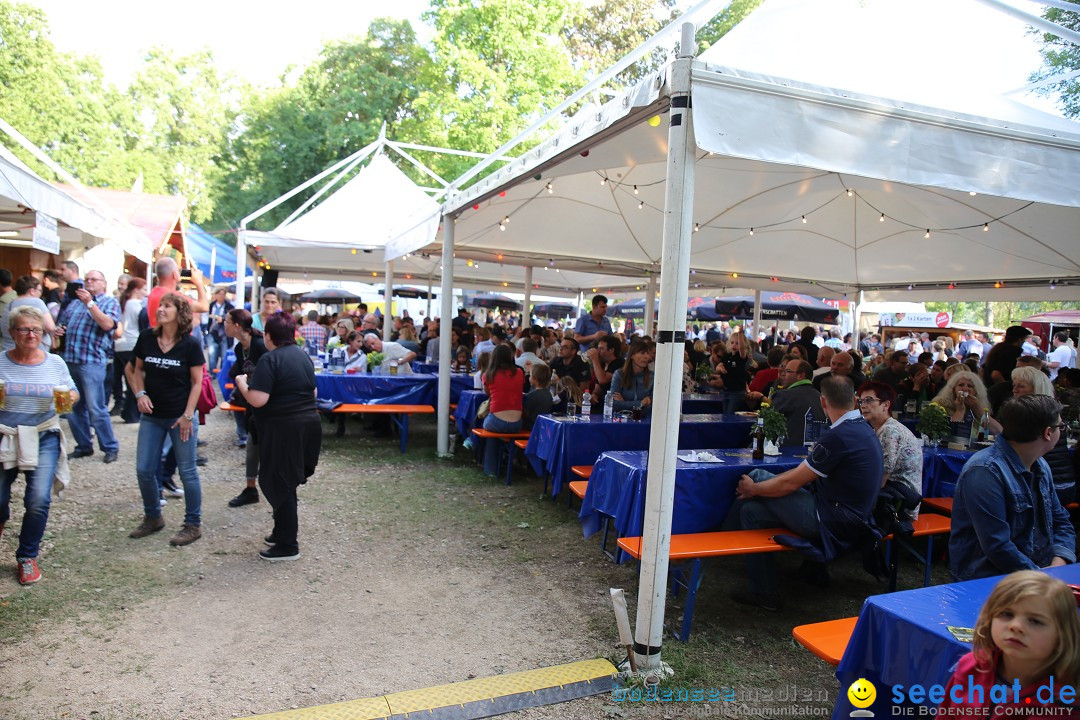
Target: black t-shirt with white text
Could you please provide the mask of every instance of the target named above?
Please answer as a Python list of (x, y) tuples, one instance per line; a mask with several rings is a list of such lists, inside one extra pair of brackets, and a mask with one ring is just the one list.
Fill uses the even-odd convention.
[(200, 343), (189, 335), (183, 336), (168, 353), (162, 352), (153, 328), (140, 333), (134, 349), (135, 357), (142, 360), (145, 377), (144, 387), (153, 405), (150, 415), (156, 418), (178, 418), (185, 413), (192, 386), (190, 372), (191, 367), (204, 365), (205, 360)]

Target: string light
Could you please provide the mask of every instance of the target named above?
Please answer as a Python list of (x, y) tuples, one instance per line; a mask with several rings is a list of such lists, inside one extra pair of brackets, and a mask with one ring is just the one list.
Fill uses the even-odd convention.
[(659, 115), (656, 115), (649, 118), (647, 122), (651, 127), (658, 127), (661, 123), (661, 119)]
[(351, 249), (351, 255), (355, 255), (357, 254), (357, 250), (355, 248)]
[(638, 205), (638, 209), (640, 210), (644, 208), (644, 202), (642, 201), (640, 201)]
[(510, 221), (511, 220), (509, 216), (508, 215), (504, 217), (503, 222), (503, 223), (508, 224)]
[(882, 213), (879, 219), (879, 222), (885, 222), (885, 215), (886, 214)]
[(505, 257), (501, 254), (497, 254), (496, 259), (501, 262), (504, 258)]
[(983, 230), (984, 232), (988, 232), (989, 231), (989, 227), (988, 223), (984, 223)]
[(914, 287), (911, 283), (907, 286), (907, 290), (911, 291), (912, 289), (913, 291)]
[(931, 230), (927, 229), (924, 235), (925, 240), (930, 238), (930, 231)]
[(854, 193), (852, 189), (848, 188), (847, 191), (847, 195), (850, 197), (852, 197)]
[(634, 194), (637, 195), (639, 194), (638, 186), (636, 185), (633, 186), (634, 192)]
[(731, 276), (733, 279), (737, 279), (739, 276), (737, 272), (733, 272), (731, 275)]
[(779, 282), (779, 279), (776, 277), (772, 277), (769, 279), (773, 282)]
[(600, 183), (601, 186), (605, 186), (607, 182), (607, 180), (606, 176), (601, 176)]
[(955, 284), (951, 282), (950, 282), (948, 286), (948, 289), (953, 290), (955, 289)]
[(468, 259), (466, 265), (470, 268), (474, 266), (474, 261), (470, 259)]
[(751, 227), (749, 231), (749, 235), (752, 236), (754, 235), (754, 228)]
[(552, 181), (548, 181), (546, 188), (549, 194), (551, 194), (555, 191), (553, 189), (553, 185)]
[(807, 219), (805, 215), (804, 214), (801, 218), (803, 224), (805, 224), (807, 223)]
[(1050, 284), (1049, 288), (1050, 288), (1051, 291), (1056, 290), (1056, 286), (1057, 280), (1053, 280)]
[(999, 289), (1002, 287), (1002, 283), (999, 281), (997, 282), (995, 282), (994, 287), (995, 289)]
[(978, 192), (974, 191), (969, 191), (969, 195), (972, 196), (976, 196)]
[(693, 231), (693, 232), (697, 233), (700, 229), (700, 225), (699, 223), (695, 223), (695, 225)]

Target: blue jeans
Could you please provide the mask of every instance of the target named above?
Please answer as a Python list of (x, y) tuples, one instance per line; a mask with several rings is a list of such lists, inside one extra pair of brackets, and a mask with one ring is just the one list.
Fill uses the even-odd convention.
[(208, 369), (211, 371), (217, 367), (220, 360), (224, 358), (227, 351), (229, 339), (224, 336), (220, 341), (216, 341), (212, 334), (207, 334), (206, 339), (208, 354)]
[[(25, 472), (27, 486), (24, 495), (24, 505), (25, 511), (16, 554), (16, 558), (36, 558), (39, 552), (40, 542), (47, 523), (51, 499), (50, 493), (53, 483), (60, 450), (59, 433), (49, 432), (39, 435), (39, 464), (35, 469)], [(11, 488), (20, 473), (16, 467), (3, 471), (3, 482), (0, 482), (0, 524), (6, 523), (10, 516), (10, 506)]]
[[(163, 447), (161, 461), (158, 473), (158, 480), (159, 490), (163, 488), (163, 484), (172, 478), (178, 467), (178, 461), (175, 454), (170, 436), (166, 436)], [(192, 425), (192, 434), (191, 439), (197, 447), (199, 422), (198, 424), (197, 419)], [(197, 459), (197, 449), (196, 451), (196, 461)]]
[(158, 475), (166, 437), (171, 440), (184, 490), (185, 508), (184, 523), (197, 526), (201, 525), (201, 487), (196, 465), (196, 437), (193, 432), (185, 443), (180, 440), (180, 427), (172, 427), (177, 419), (161, 419), (143, 414), (140, 421), (136, 454), (136, 471), (146, 517), (155, 518), (161, 515)]
[[(813, 496), (806, 488), (801, 488), (786, 496), (735, 501), (724, 525), (725, 529), (758, 529), (784, 527), (803, 537), (814, 538), (819, 534), (819, 522)], [(750, 590), (755, 593), (776, 594), (777, 588), (771, 553), (757, 553), (746, 556)], [(773, 477), (772, 473), (758, 469), (747, 474), (757, 483)]]
[(69, 422), (77, 450), (93, 450), (93, 440), (90, 434), (91, 424), (96, 432), (100, 449), (105, 452), (118, 452), (119, 446), (113, 431), (104, 388), (106, 364), (87, 364), (69, 363), (68, 367), (80, 396), (69, 417)]
[[(499, 460), (499, 455), (503, 447), (503, 442), (487, 439), (485, 442), (483, 471), (485, 475), (492, 476), (497, 475)], [(483, 420), (483, 427), (489, 431), (501, 433), (509, 433), (521, 431), (522, 420), (510, 422), (497, 418), (494, 414), (490, 414)]]

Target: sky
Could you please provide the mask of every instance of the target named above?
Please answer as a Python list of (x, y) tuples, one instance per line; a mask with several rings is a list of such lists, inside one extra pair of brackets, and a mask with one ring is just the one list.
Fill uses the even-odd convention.
[(392, 17), (410, 19), (421, 38), (425, 37), (419, 18), (428, 0), (397, 0), (387, 3), (365, 0), (340, 1), (310, 0), (300, 3), (277, 0), (188, 0), (176, 4), (129, 0), (23, 0), (46, 11), (53, 42), (59, 50), (100, 57), (108, 82), (125, 87), (140, 65), (147, 49), (163, 45), (185, 55), (209, 46), (221, 67), (259, 86), (273, 86), (289, 65), (305, 65), (316, 57), (325, 41), (366, 33), (369, 22), (376, 17)]

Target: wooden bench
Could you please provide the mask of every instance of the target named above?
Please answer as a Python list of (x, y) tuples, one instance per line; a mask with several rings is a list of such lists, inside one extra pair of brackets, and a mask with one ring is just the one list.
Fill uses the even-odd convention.
[(217, 407), (222, 411), (231, 412), (238, 412), (242, 413), (246, 411), (245, 407), (233, 405), (226, 401), (222, 401)]
[[(504, 443), (507, 447), (508, 452), (507, 471), (505, 484), (510, 486), (513, 466), (515, 444), (515, 440), (527, 440), (532, 432), (528, 431), (521, 431), (513, 433), (498, 433), (479, 427), (481, 428), (473, 428), (472, 433), (475, 436), (490, 441)], [(500, 464), (501, 462), (501, 452), (500, 454)], [(498, 475), (498, 467), (496, 473)]]
[(922, 502), (923, 506), (948, 515), (951, 515), (953, 506), (953, 498), (927, 498), (923, 497)]
[[(696, 595), (703, 573), (702, 559), (709, 558), (786, 551), (794, 549), (776, 542), (776, 535), (796, 535), (785, 528), (725, 531), (676, 535), (670, 536), (669, 561), (692, 561), (690, 580), (683, 579), (681, 567), (672, 571), (673, 593), (681, 586), (687, 590), (683, 624), (678, 637), (685, 642), (689, 636)], [(924, 512), (913, 524), (914, 530), (912, 537), (928, 537), (928, 545), (925, 557), (921, 556), (907, 544), (902, 546), (921, 560), (925, 566), (924, 583), (929, 586), (933, 536), (948, 533), (952, 527), (949, 517)], [(641, 537), (625, 537), (617, 539), (617, 546), (636, 560), (641, 560)], [(890, 535), (883, 538), (887, 545), (887, 563), (890, 569), (890, 592), (896, 589), (896, 564), (892, 562), (892, 541), (897, 539)]]
[(858, 620), (857, 616), (799, 626), (794, 628), (792, 632), (794, 639), (809, 650), (815, 655), (833, 666), (838, 666)]
[(414, 414), (435, 414), (435, 408), (430, 405), (367, 404), (343, 404), (330, 411), (335, 415), (339, 415), (338, 436), (344, 435), (344, 416), (350, 414), (376, 414), (389, 415), (391, 420), (399, 428), (400, 442), (400, 450), (402, 454), (406, 453), (409, 417)]

